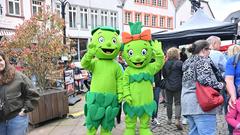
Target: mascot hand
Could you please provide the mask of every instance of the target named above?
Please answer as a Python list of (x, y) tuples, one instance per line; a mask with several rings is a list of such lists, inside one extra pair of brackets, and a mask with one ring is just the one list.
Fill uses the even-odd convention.
[(124, 98), (126, 102), (130, 105), (132, 104), (132, 98), (129, 94), (129, 96), (127, 96)]
[(159, 43), (156, 39), (155, 41), (150, 41), (153, 43), (150, 43), (154, 46), (152, 46), (154, 51), (156, 55), (159, 55), (164, 56), (163, 50), (162, 49), (162, 45), (160, 41)]
[(88, 44), (88, 53), (92, 55), (93, 56), (94, 56), (97, 50), (97, 48), (95, 44), (91, 42)]

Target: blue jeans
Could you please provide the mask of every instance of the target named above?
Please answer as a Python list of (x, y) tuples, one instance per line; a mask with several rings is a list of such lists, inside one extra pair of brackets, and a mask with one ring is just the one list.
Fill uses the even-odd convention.
[(215, 114), (207, 115), (209, 114), (205, 114), (201, 115), (188, 115), (187, 117), (189, 125), (189, 134), (187, 135), (215, 135), (216, 133), (216, 116)]
[(0, 134), (3, 135), (26, 135), (27, 133), (29, 119), (27, 115), (23, 116), (19, 116), (19, 115), (9, 120), (2, 122), (0, 122)]
[(154, 99), (157, 105), (156, 113), (153, 114), (152, 118), (157, 118), (158, 109), (159, 101), (160, 90), (161, 92), (160, 87), (155, 87), (154, 91), (153, 89), (154, 94), (153, 92), (154, 96)]

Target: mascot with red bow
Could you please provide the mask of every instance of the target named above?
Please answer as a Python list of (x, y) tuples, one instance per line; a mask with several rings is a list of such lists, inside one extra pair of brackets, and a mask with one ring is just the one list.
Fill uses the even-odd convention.
[[(140, 120), (140, 129), (139, 131), (140, 135), (153, 135), (149, 127), (149, 122), (152, 115), (156, 110), (156, 103), (153, 98), (153, 87), (154, 75), (163, 67), (164, 61), (164, 54), (158, 41), (151, 41), (151, 34), (150, 30), (146, 30), (141, 32), (142, 25), (140, 21), (135, 23), (129, 23), (130, 27), (131, 33), (123, 32), (122, 35), (122, 39), (124, 46), (123, 57), (128, 65), (124, 73), (123, 80), (123, 97), (126, 102), (123, 104), (123, 108), (126, 115), (125, 124), (126, 122), (126, 129), (123, 135), (135, 135), (135, 130), (138, 117)], [(155, 57), (155, 62), (151, 63), (150, 62), (153, 57)]]

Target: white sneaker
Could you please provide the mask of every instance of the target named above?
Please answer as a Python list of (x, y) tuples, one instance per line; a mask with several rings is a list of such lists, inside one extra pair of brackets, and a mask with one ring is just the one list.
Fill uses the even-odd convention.
[(160, 125), (160, 123), (157, 118), (154, 118), (153, 122), (157, 124), (158, 125)]
[(182, 119), (182, 123), (183, 125), (187, 125), (188, 124), (187, 120), (188, 119), (183, 117)]

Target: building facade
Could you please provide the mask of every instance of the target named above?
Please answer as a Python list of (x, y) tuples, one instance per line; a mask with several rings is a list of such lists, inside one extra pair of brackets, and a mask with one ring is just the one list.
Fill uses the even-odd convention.
[(28, 19), (36, 13), (39, 12), (41, 12), (42, 7), (45, 6), (50, 5), (51, 3), (47, 1), (37, 0), (0, 0), (0, 39), (5, 36), (7, 37), (13, 35), (16, 28), (19, 24), (22, 24), (25, 19)]
[(175, 20), (174, 15), (175, 8), (172, 0), (126, 0), (125, 3), (123, 10), (124, 15), (123, 20), (123, 30), (129, 32), (130, 30), (128, 23), (129, 22), (135, 22), (139, 21), (142, 22), (143, 26), (143, 30), (146, 29), (151, 29), (152, 33), (166, 30), (173, 29), (175, 24), (174, 25)]
[[(70, 47), (73, 52), (78, 51), (77, 55), (73, 55), (75, 60), (80, 60), (84, 51), (85, 51), (87, 47), (87, 43), (90, 41), (91, 35), (91, 30), (99, 26), (111, 26), (117, 29), (121, 29), (122, 12), (121, 8), (117, 8), (121, 4), (121, 0), (78, 0), (67, 0), (68, 3), (66, 4), (65, 11), (66, 36), (67, 37), (71, 40)], [(61, 17), (62, 8), (61, 5), (63, 4), (58, 0), (52, 0), (52, 9), (58, 13)]]
[(87, 44), (91, 39), (91, 30), (99, 26), (112, 26), (121, 31), (126, 31), (130, 32), (128, 22), (132, 22), (141, 21), (143, 25), (143, 29), (151, 29), (152, 33), (155, 32), (173, 29), (175, 25), (175, 8), (172, 0), (0, 0), (0, 37), (13, 35), (17, 25), (22, 24), (25, 19), (28, 19), (36, 13), (41, 12), (43, 7), (47, 7), (61, 16), (62, 16), (63, 5), (65, 9), (65, 15), (66, 37), (72, 42), (67, 42), (68, 45), (70, 45), (70, 50), (73, 50), (73, 55), (76, 60), (80, 60), (82, 52), (87, 49)]

